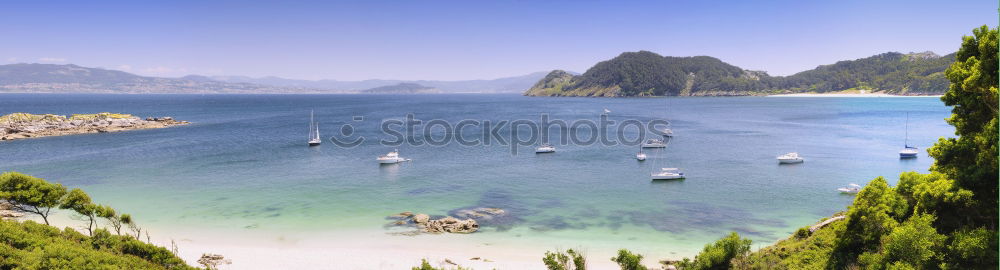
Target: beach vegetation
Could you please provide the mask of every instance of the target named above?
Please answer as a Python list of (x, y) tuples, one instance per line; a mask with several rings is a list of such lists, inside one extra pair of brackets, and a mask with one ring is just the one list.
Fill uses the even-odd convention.
[(421, 259), (421, 263), (420, 266), (410, 268), (413, 270), (471, 270), (471, 268), (468, 268), (456, 265), (454, 267), (450, 268), (443, 267), (439, 268), (434, 267), (425, 259)]
[(39, 178), (16, 172), (5, 172), (0, 175), (0, 199), (9, 203), (14, 210), (37, 215), (41, 217), (45, 224), (49, 224), (48, 218), (52, 209), (58, 207), (61, 203), (62, 199), (67, 193), (67, 189), (63, 186), (57, 183), (51, 183)]
[(86, 236), (72, 229), (59, 230), (55, 227), (30, 221), (16, 222), (18, 221), (0, 221), (0, 269), (194, 269), (165, 248), (142, 242), (130, 237), (114, 235), (104, 229), (96, 229), (93, 236)]
[(560, 251), (552, 252), (546, 252), (543, 258), (543, 262), (548, 270), (586, 270), (586, 260), (584, 255), (570, 248), (565, 253)]
[(75, 188), (69, 192), (63, 200), (60, 206), (61, 209), (69, 209), (79, 214), (82, 219), (87, 222), (86, 229), (89, 235), (93, 235), (93, 231), (97, 217), (98, 205), (92, 203), (91, 199), (88, 194), (77, 188)]
[(611, 260), (619, 265), (620, 269), (625, 270), (647, 270), (648, 268), (641, 263), (643, 256), (639, 254), (632, 253), (632, 252), (626, 249), (620, 249), (617, 256), (611, 258)]
[(692, 260), (685, 259), (677, 264), (678, 269), (691, 270), (719, 270), (730, 269), (731, 263), (734, 259), (741, 258), (747, 255), (750, 251), (752, 240), (742, 238), (735, 232), (729, 233), (729, 235), (718, 240), (714, 243), (706, 245), (700, 253)]

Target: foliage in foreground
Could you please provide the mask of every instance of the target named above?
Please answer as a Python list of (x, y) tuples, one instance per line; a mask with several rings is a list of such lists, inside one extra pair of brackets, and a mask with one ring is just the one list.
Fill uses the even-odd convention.
[(410, 268), (412, 269), (410, 270), (472, 270), (469, 268), (465, 268), (457, 265), (453, 268), (436, 268), (431, 265), (426, 259), (422, 259), (421, 262), (420, 266)]
[(634, 254), (629, 251), (625, 249), (620, 249), (616, 257), (612, 257), (611, 260), (619, 265), (622, 270), (647, 270), (647, 267), (641, 264), (643, 256), (639, 254)]
[[(964, 269), (995, 269), (998, 262), (998, 179), (998, 99), (998, 30), (984, 26), (973, 30), (974, 35), (963, 37), (962, 46), (955, 55), (955, 62), (944, 72), (950, 82), (949, 89), (942, 98), (946, 105), (953, 106), (952, 115), (946, 122), (956, 127), (957, 138), (941, 138), (928, 152), (935, 160), (929, 174), (910, 172), (901, 174), (894, 188), (882, 177), (876, 178), (858, 193), (843, 218), (813, 232), (802, 227), (790, 238), (750, 254), (750, 241), (742, 239), (734, 233), (706, 247), (695, 259), (668, 263), (680, 269)], [(647, 269), (641, 264), (642, 256), (623, 249), (612, 260), (623, 269)]]
[(29, 221), (20, 222), (12, 221), (0, 221), (0, 269), (195, 269), (187, 265), (167, 249), (143, 242), (127, 236), (114, 235), (105, 229), (94, 230), (94, 235), (89, 237), (71, 229), (60, 230), (54, 227)]
[[(51, 183), (43, 179), (16, 172), (0, 173), (0, 201), (8, 204), (13, 210), (40, 216), (46, 224), (40, 224), (33, 221), (0, 221), (0, 269), (193, 269), (169, 250), (139, 240), (141, 231), (129, 214), (118, 214), (116, 210), (108, 206), (93, 203), (89, 195), (79, 189), (68, 190), (58, 183)], [(84, 227), (87, 236), (69, 228), (62, 230), (48, 225), (48, 218), (52, 208), (69, 209), (79, 215), (87, 223)], [(100, 220), (104, 221), (113, 232), (101, 227)], [(122, 232), (123, 227), (131, 232)]]
[(548, 270), (586, 270), (586, 261), (584, 256), (578, 252), (577, 252), (572, 249), (568, 249), (565, 253), (557, 251), (558, 252), (546, 252), (543, 258), (543, 262)]
[(679, 269), (691, 270), (730, 269), (730, 262), (735, 258), (741, 258), (747, 255), (750, 251), (752, 240), (741, 238), (735, 231), (729, 235), (719, 240), (712, 244), (706, 245), (702, 251), (697, 255), (693, 261), (686, 259), (677, 265)]
[(800, 236), (783, 241), (733, 262), (734, 266), (745, 269), (993, 269), (998, 263), (997, 225), (998, 125), (997, 111), (998, 49), (997, 30), (983, 26), (973, 31), (974, 35), (965, 37), (954, 64), (945, 71), (951, 83), (949, 90), (942, 98), (946, 105), (954, 106), (948, 123), (955, 126), (958, 138), (940, 139), (928, 152), (935, 160), (930, 174), (902, 173), (896, 187), (890, 187), (884, 178), (879, 177), (870, 182), (857, 196), (847, 212), (845, 220), (836, 222), (804, 238)]

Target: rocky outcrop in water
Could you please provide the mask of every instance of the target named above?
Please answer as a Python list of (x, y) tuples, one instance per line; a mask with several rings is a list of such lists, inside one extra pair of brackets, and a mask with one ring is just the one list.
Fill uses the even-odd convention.
[(143, 129), (160, 128), (188, 124), (188, 121), (177, 121), (170, 117), (149, 117), (144, 119), (128, 114), (118, 114), (105, 112), (94, 114), (75, 114), (68, 117), (62, 115), (44, 114), (14, 113), (0, 116), (0, 141), (6, 141), (18, 139), (93, 133), (101, 133)]
[(471, 211), (466, 214), (463, 219), (450, 216), (434, 219), (428, 214), (405, 212), (387, 217), (387, 219), (396, 220), (390, 224), (393, 226), (413, 226), (418, 230), (415, 232), (401, 234), (405, 235), (412, 235), (420, 233), (430, 233), (434, 234), (445, 233), (472, 233), (478, 231), (479, 227), (479, 223), (474, 219), (470, 215), (477, 215), (482, 218), (503, 214), (504, 210), (496, 208), (483, 208), (481, 212)]

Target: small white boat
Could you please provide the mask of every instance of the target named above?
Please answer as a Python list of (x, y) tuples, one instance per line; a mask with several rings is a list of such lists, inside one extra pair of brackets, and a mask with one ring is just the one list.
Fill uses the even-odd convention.
[(677, 168), (662, 168), (660, 172), (654, 173), (651, 176), (652, 180), (668, 180), (681, 179), (685, 179), (685, 174)]
[(606, 108), (603, 109), (603, 114), (606, 115), (608, 115), (611, 111)]
[(668, 137), (673, 137), (673, 133), (672, 129), (668, 128), (665, 128), (660, 130), (663, 135), (663, 136)]
[(908, 145), (908, 114), (907, 112), (905, 130), (904, 145), (904, 149), (899, 151), (899, 157), (902, 159), (916, 158), (918, 156), (919, 150), (918, 148), (914, 147)]
[(411, 161), (408, 159), (406, 159), (399, 156), (398, 151), (399, 150), (395, 150), (385, 155), (381, 156), (380, 155), (377, 159), (378, 163), (383, 164), (393, 164), (407, 161)]
[(535, 153), (553, 153), (556, 151), (555, 147), (550, 144), (542, 144), (542, 145), (536, 148)]
[(308, 144), (310, 146), (317, 146), (321, 144), (322, 140), (320, 139), (318, 123), (314, 121), (313, 113), (311, 110), (310, 117), (310, 130)]
[(861, 189), (861, 186), (853, 183), (852, 183), (847, 186), (848, 187), (843, 187), (836, 189), (839, 191), (844, 194), (854, 194), (858, 193)]
[(901, 159), (915, 158), (917, 157), (919, 152), (918, 148), (906, 145), (905, 144), (904, 149), (902, 149), (899, 153), (899, 155)]
[(800, 163), (804, 162), (804, 159), (796, 152), (791, 152), (793, 153), (789, 153), (776, 157), (780, 164), (787, 164)]
[(666, 143), (662, 140), (656, 139), (647, 139), (642, 145), (643, 148), (664, 148), (666, 147)]
[(642, 153), (642, 149), (640, 146), (640, 149), (638, 153), (636, 154), (636, 158), (638, 161), (642, 161), (646, 160), (647, 156), (643, 151)]

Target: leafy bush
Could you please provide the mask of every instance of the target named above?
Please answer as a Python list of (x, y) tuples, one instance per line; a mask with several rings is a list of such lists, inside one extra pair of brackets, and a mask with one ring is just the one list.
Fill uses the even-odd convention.
[(643, 256), (638, 254), (634, 254), (629, 251), (625, 249), (620, 249), (617, 256), (610, 259), (619, 265), (622, 270), (647, 270), (647, 267), (641, 264), (641, 260), (643, 259)]
[(712, 244), (706, 245), (702, 251), (691, 261), (685, 261), (680, 264), (681, 268), (687, 270), (705, 270), (730, 269), (732, 259), (746, 256), (749, 252), (752, 241), (748, 239), (741, 238), (735, 231), (729, 235), (719, 240)]
[(54, 227), (29, 221), (20, 222), (12, 221), (0, 221), (0, 269), (12, 269), (16, 268), (31, 269), (195, 269), (188, 266), (180, 259), (164, 248), (141, 242), (130, 237), (114, 235), (103, 229), (95, 230), (94, 237), (87, 237), (69, 228), (61, 231)]
[(546, 252), (543, 258), (543, 262), (549, 270), (586, 270), (586, 262), (584, 257), (580, 254), (572, 249), (568, 249), (566, 253), (558, 252)]

